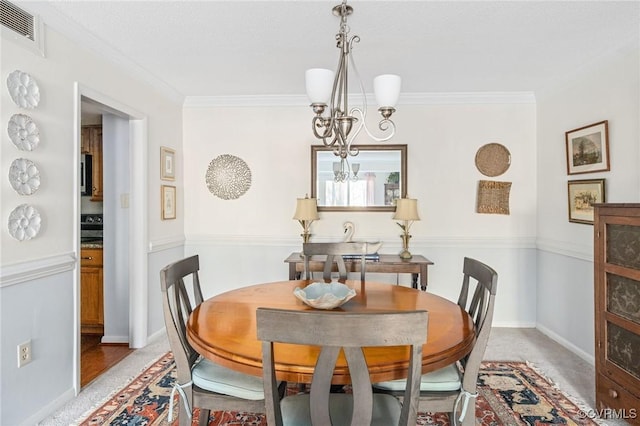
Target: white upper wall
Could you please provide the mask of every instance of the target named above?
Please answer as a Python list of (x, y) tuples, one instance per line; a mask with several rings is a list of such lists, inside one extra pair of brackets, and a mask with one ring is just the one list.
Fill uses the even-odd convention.
[[(414, 240), (440, 238), (535, 238), (536, 185), (535, 108), (534, 103), (509, 103), (502, 100), (498, 103), (473, 104), (401, 105), (394, 115), (398, 133), (389, 143), (408, 145), (408, 192), (410, 197), (417, 198), (421, 220), (411, 227)], [(310, 193), (310, 145), (322, 143), (314, 138), (311, 131), (312, 112), (308, 106), (250, 107), (201, 107), (184, 108), (184, 143), (186, 212), (185, 231), (187, 238), (242, 236), (254, 238), (297, 239), (302, 227), (292, 219), (297, 198)], [(312, 232), (315, 238), (335, 239), (342, 237), (342, 224), (346, 219), (356, 223), (356, 236), (397, 242), (399, 230), (388, 212), (321, 212), (319, 221), (313, 223)], [(204, 180), (209, 163), (221, 154), (237, 155), (248, 164), (252, 172), (252, 185), (248, 192), (237, 200), (223, 200), (210, 193)], [(511, 215), (490, 215), (475, 213), (477, 184), (480, 179), (511, 181)], [(491, 142), (501, 143), (511, 151), (512, 165), (504, 175), (493, 178), (484, 177), (476, 168), (474, 160), (478, 147)], [(371, 110), (369, 119), (375, 127), (377, 111)], [(360, 135), (357, 143), (370, 143), (367, 137)]]
[[(538, 165), (537, 174), (538, 188), (537, 233), (538, 237), (537, 322), (539, 328), (593, 362), (594, 346), (593, 225), (569, 223), (568, 216), (567, 181), (604, 178), (606, 202), (640, 202), (640, 48), (637, 41), (611, 57), (601, 58), (583, 72), (548, 90), (538, 97)], [(611, 171), (572, 175), (567, 175), (566, 166), (565, 131), (608, 119)]]
[[(592, 256), (593, 236), (593, 226), (570, 223), (568, 217), (567, 182), (572, 180), (595, 179), (605, 178), (606, 202), (636, 202), (640, 200), (640, 64), (637, 41), (616, 54), (594, 63), (583, 74), (575, 75), (539, 95), (537, 100), (538, 128), (538, 209), (537, 213), (538, 239), (542, 245), (570, 245), (588, 256)], [(611, 171), (571, 175), (567, 175), (565, 132), (604, 120), (608, 120)]]
[[(166, 235), (182, 235), (183, 220), (182, 205), (178, 206), (178, 219), (164, 222), (160, 221), (160, 181), (159, 176), (160, 146), (168, 146), (180, 151), (182, 135), (181, 116), (181, 104), (156, 90), (141, 80), (134, 78), (126, 71), (101, 58), (99, 52), (91, 52), (79, 47), (58, 33), (46, 27), (46, 57), (40, 56), (3, 37), (1, 71), (3, 85), (0, 120), (3, 124), (2, 141), (0, 148), (2, 170), (7, 172), (14, 158), (25, 157), (35, 162), (41, 172), (41, 187), (31, 196), (19, 196), (11, 187), (5, 173), (0, 185), (2, 228), (0, 239), (3, 265), (72, 252), (74, 247), (73, 239), (76, 223), (74, 208), (78, 194), (74, 192), (77, 170), (75, 150), (79, 149), (74, 143), (74, 83), (79, 83), (149, 117), (148, 126), (148, 154), (149, 214), (147, 220), (151, 240)], [(16, 206), (23, 203), (33, 204), (42, 214), (42, 227), (39, 235), (30, 241), (20, 242), (12, 238), (5, 229), (9, 215)], [(14, 70), (26, 71), (37, 81), (41, 94), (40, 104), (34, 110), (22, 110), (13, 103), (5, 87), (6, 77)], [(5, 127), (14, 113), (28, 114), (38, 126), (40, 134), (40, 146), (31, 152), (19, 151), (9, 138)], [(181, 188), (181, 172), (179, 167), (177, 185)]]

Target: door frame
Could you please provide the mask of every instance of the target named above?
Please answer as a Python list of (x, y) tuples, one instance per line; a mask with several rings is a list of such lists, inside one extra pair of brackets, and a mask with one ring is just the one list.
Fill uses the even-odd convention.
[[(131, 170), (130, 182), (129, 229), (136, 229), (136, 233), (131, 233), (129, 241), (130, 264), (129, 271), (129, 344), (130, 348), (141, 348), (147, 344), (148, 320), (148, 256), (147, 249), (148, 235), (147, 220), (148, 210), (147, 187), (148, 165), (147, 161), (148, 143), (148, 120), (146, 115), (108, 96), (78, 82), (74, 82), (74, 148), (75, 164), (79, 164), (80, 159), (82, 98), (86, 98), (103, 105), (106, 112), (129, 119), (129, 150)], [(81, 329), (80, 324), (80, 266), (78, 260), (74, 280), (74, 333), (75, 337), (74, 354), (74, 379), (76, 396), (80, 390), (80, 357), (81, 353), (80, 340)], [(80, 246), (80, 216), (81, 206), (79, 194), (79, 169), (75, 177), (73, 186), (75, 205), (73, 209), (75, 228), (74, 250), (79, 260)]]

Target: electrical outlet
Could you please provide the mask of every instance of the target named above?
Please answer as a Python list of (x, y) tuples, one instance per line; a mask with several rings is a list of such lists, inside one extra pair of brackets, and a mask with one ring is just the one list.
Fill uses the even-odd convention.
[(23, 343), (17, 346), (18, 360), (18, 368), (20, 368), (32, 361), (32, 355), (31, 340)]

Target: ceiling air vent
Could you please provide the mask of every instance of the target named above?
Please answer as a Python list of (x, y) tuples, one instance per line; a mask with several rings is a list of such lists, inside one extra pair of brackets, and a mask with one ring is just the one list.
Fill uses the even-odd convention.
[[(0, 15), (3, 33), (10, 38), (24, 44), (29, 47), (34, 48), (41, 54), (44, 55), (42, 35), (43, 35), (42, 26), (39, 17), (31, 14), (10, 2), (5, 0), (0, 0)], [(7, 29), (11, 30), (11, 32), (5, 30)]]

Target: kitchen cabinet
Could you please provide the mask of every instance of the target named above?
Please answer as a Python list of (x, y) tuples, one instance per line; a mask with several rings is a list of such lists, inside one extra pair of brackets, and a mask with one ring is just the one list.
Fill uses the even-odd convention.
[(86, 125), (81, 127), (81, 153), (86, 154), (90, 154), (92, 159), (92, 182), (91, 201), (103, 201), (103, 160), (102, 137), (102, 125)]
[(611, 204), (596, 204), (594, 222), (595, 312), (596, 404), (598, 410), (610, 409), (631, 424), (640, 424), (640, 418), (634, 410), (640, 406), (640, 315), (640, 204)]
[(103, 248), (81, 248), (81, 258), (80, 287), (81, 333), (86, 334), (98, 334), (103, 335), (104, 331), (104, 307), (103, 278)]

